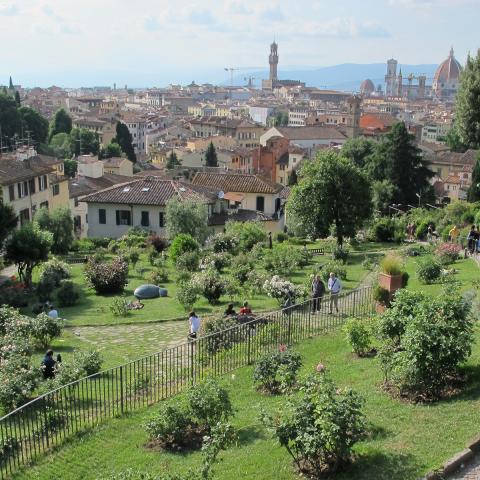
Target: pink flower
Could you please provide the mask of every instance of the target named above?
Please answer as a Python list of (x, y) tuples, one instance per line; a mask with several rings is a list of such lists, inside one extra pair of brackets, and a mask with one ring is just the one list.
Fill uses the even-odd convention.
[(279, 347), (279, 351), (281, 352), (285, 352), (287, 350), (287, 346), (283, 344), (280, 344)]
[(320, 362), (321, 363), (318, 363), (316, 367), (316, 371), (320, 373), (324, 372), (326, 369), (325, 365), (324, 364)]

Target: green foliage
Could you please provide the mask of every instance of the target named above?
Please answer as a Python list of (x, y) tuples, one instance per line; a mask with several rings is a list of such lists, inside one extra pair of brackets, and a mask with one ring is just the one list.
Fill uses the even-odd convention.
[(472, 174), (472, 180), (471, 185), (468, 191), (468, 201), (472, 202), (476, 202), (480, 201), (480, 154), (477, 158)]
[(226, 223), (226, 234), (232, 238), (237, 239), (239, 250), (243, 252), (249, 252), (257, 244), (265, 242), (267, 238), (267, 235), (264, 229), (259, 222), (252, 221), (244, 222), (232, 222), (230, 221)]
[(78, 161), (68, 158), (72, 156), (71, 143), (71, 139), (69, 134), (63, 132), (56, 134), (51, 138), (49, 143), (49, 147), (53, 155), (59, 158), (64, 159), (64, 171), (66, 176), (72, 177), (77, 170), (77, 162)]
[(332, 251), (332, 259), (337, 261), (341, 261), (344, 264), (346, 264), (350, 253), (348, 248), (346, 247), (336, 245), (334, 249)]
[(191, 272), (197, 271), (199, 267), (200, 259), (199, 253), (196, 251), (187, 251), (181, 255), (176, 259), (175, 264), (177, 270)]
[(77, 365), (84, 371), (84, 375), (88, 376), (93, 375), (100, 372), (103, 361), (102, 357), (99, 351), (95, 350), (89, 350), (87, 351), (79, 351), (75, 352), (74, 356), (74, 360)]
[(439, 260), (434, 257), (430, 256), (425, 256), (417, 261), (416, 273), (420, 281), (425, 284), (429, 284), (433, 283), (438, 280), (441, 276), (442, 272), (442, 265)]
[(72, 127), (72, 119), (65, 110), (66, 109), (60, 108), (55, 114), (50, 124), (49, 136), (49, 140), (51, 140), (53, 136), (59, 133), (63, 133), (70, 134)]
[(353, 352), (359, 356), (363, 356), (372, 350), (372, 335), (370, 326), (366, 323), (365, 319), (355, 318), (351, 318), (346, 321), (343, 330), (347, 341), (351, 347)]
[(220, 317), (215, 319), (211, 319), (205, 322), (203, 328), (205, 347), (208, 354), (212, 355), (220, 351), (229, 349), (236, 343), (243, 341), (245, 332), (235, 328), (238, 324), (236, 319), (229, 316), (227, 317)]
[(271, 249), (266, 250), (263, 257), (263, 264), (266, 271), (273, 274), (290, 275), (299, 267), (301, 262), (302, 262), (300, 250), (292, 247), (286, 244), (279, 244), (281, 245), (276, 245)]
[(34, 267), (47, 260), (51, 245), (52, 245), (53, 236), (50, 232), (42, 230), (36, 222), (31, 222), (12, 232), (11, 236), (6, 243), (6, 259), (16, 264), (18, 269), (19, 277), (24, 281), (27, 286), (31, 286), (32, 272)]
[(177, 286), (176, 298), (185, 311), (191, 310), (198, 299), (198, 291), (191, 281), (180, 281)]
[(293, 459), (298, 470), (303, 474), (311, 478), (320, 478), (329, 470), (334, 471), (351, 460), (352, 446), (366, 435), (366, 423), (363, 411), (364, 399), (350, 389), (339, 389), (325, 373), (320, 373), (309, 377), (301, 383), (302, 395), (289, 399), (279, 412), (274, 416), (264, 415), (263, 420), (266, 425), (272, 429), (275, 437)]
[(103, 361), (99, 352), (94, 350), (89, 351), (75, 351), (74, 354), (60, 364), (57, 364), (56, 376), (48, 387), (58, 388), (59, 387), (79, 380), (83, 378), (97, 373), (100, 371)]
[(95, 257), (90, 257), (85, 267), (85, 277), (87, 282), (90, 287), (94, 288), (98, 294), (118, 293), (123, 291), (128, 281), (128, 263), (120, 255), (109, 262), (101, 261)]
[(346, 158), (352, 161), (357, 167), (362, 168), (364, 167), (368, 159), (373, 153), (375, 150), (376, 145), (374, 142), (363, 137), (358, 137), (356, 138), (348, 139), (342, 147), (341, 154)]
[(75, 239), (72, 244), (71, 249), (72, 252), (90, 252), (94, 250), (95, 248), (94, 244), (91, 239), (87, 238), (83, 238), (81, 239)]
[(172, 151), (168, 156), (167, 159), (166, 168), (169, 170), (173, 169), (178, 166), (181, 166), (182, 162), (178, 159), (178, 157), (176, 153)]
[(21, 447), (20, 443), (16, 437), (8, 436), (1, 435), (0, 440), (0, 468), (7, 464), (9, 458), (13, 457), (20, 451)]
[(11, 232), (16, 228), (18, 219), (13, 208), (10, 204), (4, 204), (2, 200), (0, 203), (0, 248), (3, 246), (4, 242)]
[(200, 264), (200, 268), (203, 270), (211, 268), (217, 271), (219, 274), (222, 273), (225, 268), (230, 266), (232, 259), (231, 255), (225, 252), (217, 253), (212, 252), (206, 254), (201, 260)]
[(110, 310), (115, 317), (128, 317), (131, 313), (128, 300), (124, 297), (115, 297), (109, 307)]
[(364, 174), (349, 160), (332, 151), (318, 154), (317, 159), (303, 164), (300, 174), (300, 183), (293, 187), (288, 203), (288, 210), (291, 224), (295, 233), (302, 236), (323, 237), (329, 235), (331, 227), (335, 227), (338, 245), (342, 245), (345, 236), (350, 237), (355, 236), (356, 232), (370, 216), (372, 211), (371, 192), (370, 183)]
[(206, 270), (195, 274), (192, 278), (192, 284), (197, 291), (212, 305), (218, 304), (220, 297), (225, 293), (226, 285), (225, 280), (220, 277), (215, 270), (211, 269)]
[(288, 234), (287, 234), (283, 232), (277, 232), (274, 237), (274, 240), (279, 243), (284, 243), (282, 242), (288, 241), (289, 237)]
[(296, 352), (287, 349), (281, 344), (279, 351), (263, 355), (255, 364), (253, 372), (253, 381), (257, 384), (257, 388), (269, 393), (286, 393), (290, 391), (295, 387), (297, 380), (297, 374), (302, 365), (301, 356)]
[(461, 144), (468, 148), (478, 149), (480, 146), (480, 124), (478, 119), (480, 118), (480, 96), (478, 92), (480, 91), (480, 51), (477, 51), (477, 55), (473, 57), (469, 55), (464, 69), (462, 72), (460, 85), (456, 97), (455, 113), (456, 127)]
[(446, 265), (453, 263), (457, 260), (462, 249), (459, 244), (452, 243), (443, 243), (436, 248), (435, 253), (436, 257), (437, 257), (441, 264)]
[(92, 154), (90, 155), (97, 155), (100, 149), (100, 145), (98, 133), (92, 131), (84, 128), (72, 128), (70, 135), (70, 150), (75, 156)]
[(169, 256), (175, 264), (179, 257), (187, 252), (199, 252), (199, 245), (197, 241), (189, 234), (181, 233), (174, 238), (170, 246), (169, 251)]
[(60, 336), (63, 329), (63, 320), (56, 318), (52, 318), (45, 313), (41, 313), (30, 320), (30, 334), (37, 344), (41, 347), (45, 349), (51, 344), (52, 339)]
[(47, 142), (49, 127), (48, 120), (41, 115), (38, 111), (33, 109), (29, 107), (21, 107), (17, 109), (22, 123), (23, 131), (25, 132), (29, 132), (30, 137), (35, 143), (39, 143), (43, 144)]
[(207, 247), (212, 249), (214, 253), (220, 253), (224, 252), (233, 254), (236, 252), (238, 243), (235, 237), (224, 233), (218, 233), (211, 236), (207, 239), (206, 244)]
[(42, 230), (51, 232), (53, 236), (53, 242), (51, 247), (52, 253), (59, 254), (66, 254), (70, 249), (73, 242), (73, 221), (69, 207), (59, 207), (50, 212), (47, 208), (41, 208), (35, 215), (34, 219)]
[(20, 406), (29, 400), (30, 396), (35, 389), (40, 379), (40, 373), (39, 369), (34, 367), (24, 358), (17, 356), (12, 356), (2, 361), (0, 372), (0, 406), (7, 411), (12, 410)]
[(62, 280), (58, 288), (55, 293), (57, 302), (60, 307), (67, 307), (72, 306), (76, 304), (80, 296), (78, 291), (74, 283), (70, 280)]
[(232, 277), (236, 280), (242, 285), (247, 282), (249, 273), (253, 270), (255, 263), (251, 256), (245, 253), (242, 253), (233, 257), (230, 270)]
[(127, 250), (125, 257), (130, 264), (134, 267), (138, 262), (140, 258), (140, 250), (137, 248), (131, 248)]
[(396, 294), (391, 306), (380, 318), (379, 336), (381, 341), (380, 358), (386, 383), (402, 396), (421, 401), (438, 399), (456, 380), (459, 372), (459, 366), (470, 356), (473, 340), (473, 319), (471, 315), (471, 302), (462, 297), (456, 289), (450, 287), (439, 296), (434, 298), (423, 293), (413, 294), (403, 290)]
[(324, 264), (320, 273), (320, 274), (324, 282), (328, 282), (329, 276), (332, 271), (336, 276), (342, 280), (345, 280), (347, 277), (347, 271), (345, 267), (342, 262), (338, 261), (331, 261)]
[(171, 240), (181, 234), (186, 234), (191, 236), (200, 243), (204, 242), (208, 235), (207, 218), (208, 220), (208, 209), (205, 204), (197, 201), (189, 200), (183, 200), (173, 196), (167, 203), (166, 208), (166, 217), (167, 221), (166, 225), (168, 238)]
[(121, 122), (117, 122), (116, 127), (116, 136), (113, 140), (113, 142), (117, 143), (130, 161), (135, 163), (137, 159), (132, 142), (133, 141), (132, 136), (128, 129), (127, 125)]
[(168, 282), (169, 278), (169, 274), (168, 270), (164, 267), (158, 267), (149, 274), (148, 279), (149, 282), (157, 286), (165, 283)]
[(207, 148), (205, 155), (205, 166), (210, 167), (218, 167), (218, 160), (216, 151), (215, 147), (211, 141)]
[(61, 280), (70, 278), (71, 274), (69, 266), (55, 257), (53, 257), (48, 261), (42, 264), (41, 269), (40, 280), (50, 279), (56, 289), (60, 284)]
[(373, 299), (377, 302), (381, 304), (386, 306), (389, 304), (390, 300), (390, 292), (386, 289), (382, 287), (379, 285), (375, 285), (373, 292)]
[(400, 275), (402, 272), (404, 266), (403, 261), (401, 257), (395, 254), (386, 254), (380, 262), (380, 268), (382, 273), (389, 275)]

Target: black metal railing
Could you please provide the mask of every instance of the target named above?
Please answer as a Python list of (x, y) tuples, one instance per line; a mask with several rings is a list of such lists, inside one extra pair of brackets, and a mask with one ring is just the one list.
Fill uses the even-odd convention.
[(21, 467), (32, 462), (39, 456), (69, 437), (108, 418), (115, 417), (172, 396), (181, 391), (187, 386), (211, 375), (217, 376), (252, 363), (262, 355), (278, 348), (280, 344), (291, 345), (303, 339), (324, 333), (340, 325), (350, 316), (368, 316), (376, 310), (371, 287), (363, 287), (338, 296), (338, 312), (330, 313), (330, 296), (320, 300), (320, 312), (312, 312), (313, 300), (254, 318), (247, 322), (213, 334), (202, 337), (65, 385), (38, 397), (28, 403), (0, 418), (0, 479), (5, 479)]

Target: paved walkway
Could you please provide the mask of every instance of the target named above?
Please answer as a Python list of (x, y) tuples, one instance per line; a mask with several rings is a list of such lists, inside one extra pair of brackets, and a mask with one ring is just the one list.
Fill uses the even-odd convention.
[(448, 477), (451, 480), (480, 480), (480, 456), (477, 456), (472, 463), (466, 466), (460, 470), (452, 476)]

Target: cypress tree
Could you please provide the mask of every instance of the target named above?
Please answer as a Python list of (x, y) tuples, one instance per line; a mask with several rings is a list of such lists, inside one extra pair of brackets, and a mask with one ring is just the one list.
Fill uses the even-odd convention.
[(475, 202), (480, 201), (480, 154), (479, 154), (476, 161), (474, 169), (472, 175), (472, 182), (470, 187), (468, 191), (468, 195), (467, 199), (471, 202)]
[(118, 143), (125, 154), (130, 161), (136, 162), (136, 156), (133, 145), (132, 140), (132, 136), (125, 124), (121, 122), (117, 122), (116, 129), (116, 137), (112, 141), (112, 143)]
[(218, 160), (216, 150), (213, 144), (213, 142), (210, 142), (206, 152), (205, 157), (206, 166), (211, 167), (218, 167)]

